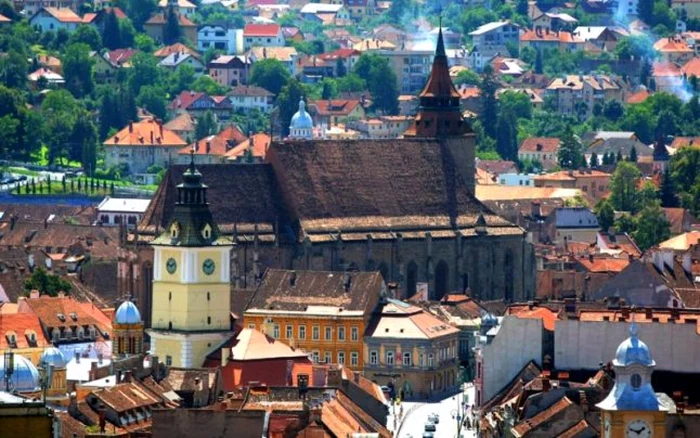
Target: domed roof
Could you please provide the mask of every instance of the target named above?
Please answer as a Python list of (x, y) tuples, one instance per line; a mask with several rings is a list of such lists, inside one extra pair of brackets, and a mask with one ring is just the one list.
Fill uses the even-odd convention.
[(40, 358), (40, 363), (48, 365), (52, 365), (57, 368), (65, 368), (67, 363), (63, 354), (58, 348), (54, 347), (50, 347), (45, 349)]
[[(18, 354), (14, 354), (14, 371), (11, 380), (14, 391), (25, 392), (34, 391), (40, 387), (40, 378), (38, 370), (31, 361)], [(5, 376), (5, 362), (4, 355), (0, 355), (0, 378), (2, 382), (4, 382)]]
[(290, 125), (290, 129), (313, 129), (313, 121), (310, 115), (305, 109), (305, 104), (302, 98), (299, 103), (299, 108), (298, 112), (293, 115)]
[(142, 322), (141, 316), (139, 311), (135, 304), (128, 300), (126, 300), (119, 306), (115, 314), (115, 322), (118, 324), (136, 324)]
[(618, 366), (628, 366), (634, 364), (640, 364), (646, 366), (655, 366), (655, 361), (652, 359), (650, 351), (648, 347), (644, 342), (640, 341), (637, 335), (638, 331), (636, 323), (632, 321), (629, 331), (631, 336), (621, 343), (617, 349), (615, 358), (613, 361), (613, 365)]

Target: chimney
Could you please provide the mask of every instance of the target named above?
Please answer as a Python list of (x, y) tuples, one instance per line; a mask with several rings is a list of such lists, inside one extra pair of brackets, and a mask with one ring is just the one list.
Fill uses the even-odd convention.
[(158, 122), (160, 137), (162, 140), (163, 138), (163, 127), (162, 122)]
[(593, 263), (594, 259), (594, 255), (591, 253), (589, 253), (588, 258), (589, 258), (589, 262), (592, 263)]
[(651, 320), (653, 317), (653, 311), (651, 307), (646, 307), (645, 310), (645, 315), (646, 319)]
[(38, 290), (34, 289), (30, 291), (29, 299), (30, 298), (39, 298), (40, 296), (40, 292)]
[(295, 287), (297, 278), (297, 274), (296, 271), (292, 271), (290, 274), (289, 283), (290, 287)]
[(344, 274), (344, 288), (346, 292), (350, 290), (352, 279), (350, 273), (345, 272), (347, 273)]
[(531, 204), (531, 215), (534, 217), (539, 217), (541, 214), (541, 205), (539, 201), (533, 201)]
[(122, 370), (116, 370), (115, 375), (116, 376), (115, 383), (117, 384), (121, 383), (122, 379)]
[(211, 145), (210, 141), (206, 141), (205, 145), (206, 149), (206, 154), (209, 154), (211, 151)]
[(123, 373), (123, 382), (127, 382), (127, 383), (132, 381), (132, 371), (130, 370), (125, 370)]
[(10, 216), (10, 230), (13, 230), (16, 222), (16, 217), (14, 214)]
[(48, 220), (46, 217), (44, 220), (44, 229), (47, 229), (48, 227)]
[(103, 363), (103, 355), (100, 351), (97, 355), (98, 361), (98, 365), (102, 365)]
[(80, 363), (80, 352), (76, 351), (74, 354), (76, 363)]
[(620, 305), (621, 316), (626, 319), (629, 318), (630, 314), (630, 308), (625, 305), (624, 306), (622, 302)]
[(551, 383), (549, 379), (549, 371), (543, 371), (541, 378), (542, 384), (542, 392), (548, 392), (551, 388)]
[(157, 355), (152, 355), (151, 358), (151, 364), (150, 362), (151, 370), (151, 374), (153, 378), (157, 381), (159, 380), (159, 359)]
[(150, 132), (150, 142), (153, 146), (154, 142), (154, 133), (152, 129)]
[(584, 390), (579, 390), (580, 405), (585, 416), (589, 411), (589, 406), (586, 394)]
[(130, 121), (129, 124), (129, 132), (132, 133), (133, 133), (133, 122)]
[(99, 423), (100, 431), (103, 435), (104, 434), (106, 429), (106, 420), (105, 409), (104, 405), (100, 404), (99, 409)]

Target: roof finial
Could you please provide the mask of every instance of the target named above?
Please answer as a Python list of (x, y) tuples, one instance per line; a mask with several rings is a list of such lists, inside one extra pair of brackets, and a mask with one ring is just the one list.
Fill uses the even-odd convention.
[(444, 45), (442, 29), (442, 10), (440, 10), (439, 21), (439, 28), (436, 52), (435, 56), (441, 56), (446, 57), (445, 47)]
[(190, 152), (191, 159), (189, 169), (193, 174), (195, 171), (195, 158), (196, 146), (195, 147), (196, 143), (195, 144), (194, 143)]
[(635, 339), (637, 338), (638, 330), (637, 323), (636, 325), (635, 318), (635, 306), (632, 306), (631, 311), (631, 322), (629, 330), (630, 336)]

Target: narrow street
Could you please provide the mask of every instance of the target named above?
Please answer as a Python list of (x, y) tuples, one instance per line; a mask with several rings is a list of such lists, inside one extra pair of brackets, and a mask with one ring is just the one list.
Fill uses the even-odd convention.
[[(453, 438), (457, 437), (458, 425), (455, 415), (461, 410), (463, 399), (466, 406), (470, 406), (474, 399), (474, 388), (469, 382), (466, 386), (466, 390), (463, 395), (451, 395), (439, 401), (433, 401), (428, 403), (422, 402), (403, 402), (403, 408), (404, 416), (402, 424), (397, 424), (400, 430), (396, 436), (400, 438), (422, 438), (425, 424), (428, 420), (428, 416), (432, 414), (438, 414), (439, 418), (439, 422), (434, 433), (434, 438)], [(474, 429), (469, 430), (461, 427), (459, 436), (463, 438), (471, 438), (476, 436)], [(393, 417), (389, 417), (389, 428), (393, 430)]]

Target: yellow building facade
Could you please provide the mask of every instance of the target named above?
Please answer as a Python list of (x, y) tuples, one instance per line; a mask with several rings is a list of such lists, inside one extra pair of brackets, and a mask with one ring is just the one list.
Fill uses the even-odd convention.
[(178, 199), (175, 206), (174, 217), (164, 233), (154, 240), (153, 299), (151, 322), (151, 328), (148, 332), (151, 338), (151, 353), (163, 358), (166, 365), (181, 367), (201, 367), (207, 355), (231, 336), (230, 303), (230, 254), (232, 242), (220, 236), (218, 228), (214, 222), (206, 198), (206, 187), (201, 180), (201, 176), (192, 163), (184, 175), (184, 182), (178, 186)]
[(306, 352), (314, 363), (334, 363), (343, 364), (353, 370), (361, 371), (363, 366), (363, 337), (365, 326), (363, 315), (335, 317), (330, 316), (307, 314), (302, 315), (278, 313), (272, 314), (252, 311), (245, 314), (243, 326), (259, 330), (271, 337)]

